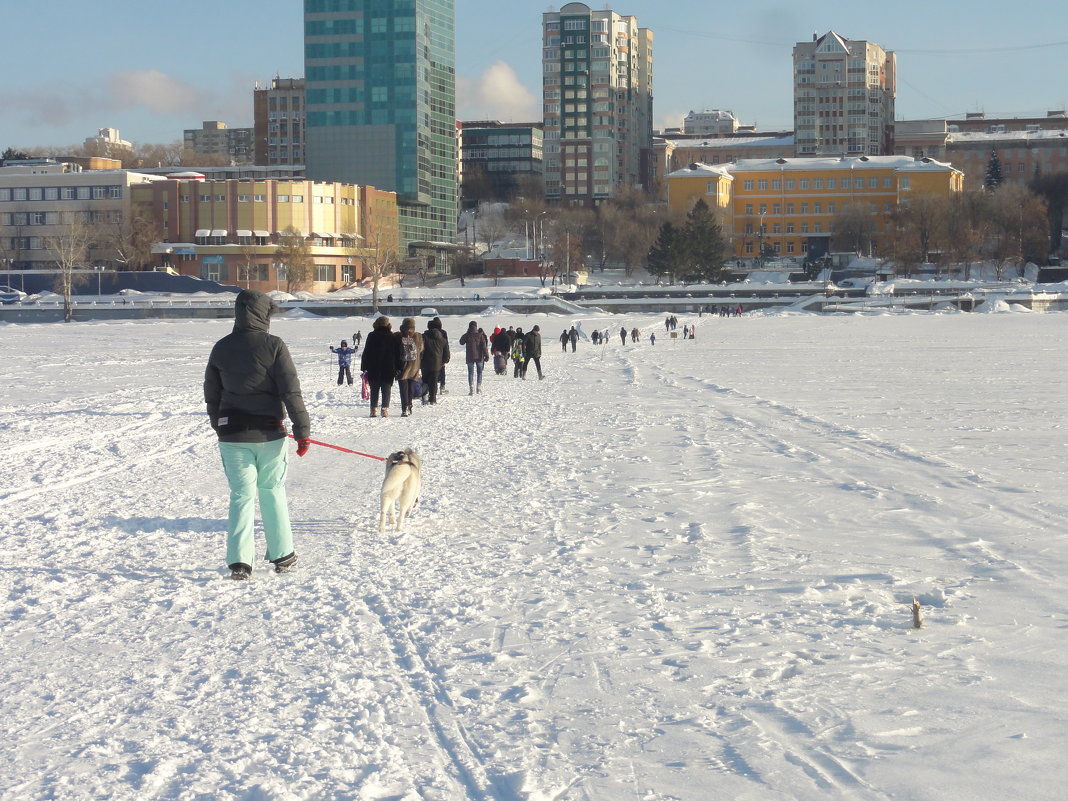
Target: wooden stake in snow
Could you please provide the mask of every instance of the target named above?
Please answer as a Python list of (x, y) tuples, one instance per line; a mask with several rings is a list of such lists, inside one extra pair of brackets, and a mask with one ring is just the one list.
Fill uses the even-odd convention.
[(920, 602), (914, 598), (911, 606), (913, 617), (913, 627), (918, 629), (923, 627), (923, 621), (922, 608)]

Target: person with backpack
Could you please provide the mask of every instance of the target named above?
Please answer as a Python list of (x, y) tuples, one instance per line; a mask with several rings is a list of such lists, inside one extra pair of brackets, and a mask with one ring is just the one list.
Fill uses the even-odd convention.
[(400, 341), (393, 334), (388, 317), (380, 316), (373, 323), (372, 330), (367, 337), (361, 361), (361, 370), (366, 373), (370, 386), (371, 417), (377, 417), (379, 413), (379, 401), (381, 397), (381, 417), (388, 417), (392, 386), (403, 364)]
[(498, 328), (490, 339), (493, 353), (495, 373), (499, 375), (504, 375), (507, 371), (507, 362), (509, 357), (512, 344), (512, 340), (508, 332), (504, 329)]
[(237, 294), (233, 332), (214, 344), (205, 372), (203, 391), (210, 423), (218, 437), (218, 445), (230, 492), (225, 559), (233, 580), (250, 579), (255, 558), (254, 523), (256, 502), (258, 497), (267, 545), (266, 558), (280, 574), (291, 570), (296, 560), (285, 486), (288, 462), (286, 416), (291, 420), (299, 457), (306, 454), (310, 446), (310, 418), (304, 404), (298, 375), (287, 346), (280, 338), (269, 333), (270, 317), (278, 308), (267, 294), (249, 288)]
[(414, 318), (405, 318), (402, 322), (400, 331), (396, 335), (401, 345), (402, 364), (398, 376), (398, 386), (402, 404), (402, 417), (410, 416), (413, 410), (414, 380), (418, 377), (420, 369), (420, 359), (423, 349), (423, 336), (416, 331), (416, 326)]
[(513, 378), (521, 378), (525, 370), (524, 344), (525, 340), (523, 331), (521, 327), (517, 327), (514, 332), (511, 349), (511, 357), (514, 365), (513, 374)]
[(445, 364), (449, 362), (451, 357), (448, 340), (442, 328), (441, 320), (437, 316), (428, 323), (428, 329), (423, 332), (423, 349), (420, 360), (423, 384), (429, 388), (427, 395), (427, 403), (432, 405), (436, 404), (441, 374)]
[(466, 332), (460, 338), (459, 343), (465, 346), (465, 354), (468, 374), (469, 388), (469, 395), (482, 392), (482, 382), (485, 362), (489, 360), (489, 347), (487, 338), (484, 332), (478, 328), (476, 321), (471, 321)]
[(351, 363), (352, 355), (356, 352), (355, 349), (349, 348), (347, 340), (342, 340), (339, 348), (330, 347), (330, 351), (337, 354), (339, 370), (337, 380), (338, 386), (341, 386), (345, 377), (349, 386), (353, 384), (353, 378), (351, 370)]

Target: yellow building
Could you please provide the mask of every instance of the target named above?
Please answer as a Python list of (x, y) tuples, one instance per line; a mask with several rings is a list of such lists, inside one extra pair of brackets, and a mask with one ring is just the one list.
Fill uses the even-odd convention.
[(832, 223), (838, 215), (851, 206), (861, 203), (875, 218), (874, 242), (877, 250), (888, 229), (892, 211), (912, 194), (946, 195), (963, 189), (964, 174), (947, 164), (929, 159), (915, 159), (904, 156), (863, 156), (746, 160), (724, 165), (693, 164), (667, 175), (669, 208), (678, 213), (687, 213), (699, 197), (703, 197), (711, 208), (724, 208), (723, 195), (726, 188), (729, 195), (724, 221), (725, 230), (731, 234), (733, 251), (736, 258), (757, 258), (762, 251), (784, 257), (820, 256), (830, 251)]
[(130, 194), (134, 213), (153, 221), (162, 235), (157, 259), (184, 274), (261, 290), (286, 288), (285, 267), (274, 258), (281, 236), (292, 229), (306, 240), (313, 263), (313, 279), (302, 288), (314, 292), (328, 291), (362, 279), (365, 271), (362, 265), (364, 258), (381, 258), (386, 251), (400, 257), (396, 194), (351, 184), (278, 179), (207, 180), (198, 172), (182, 172), (137, 188)]

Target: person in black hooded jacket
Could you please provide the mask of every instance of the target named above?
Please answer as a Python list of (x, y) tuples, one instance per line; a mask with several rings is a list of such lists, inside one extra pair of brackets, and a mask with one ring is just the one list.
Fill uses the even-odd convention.
[(443, 331), (441, 320), (435, 316), (428, 324), (428, 328), (423, 334), (423, 351), (421, 355), (421, 365), (423, 385), (429, 388), (427, 402), (435, 405), (439, 386), (439, 381), (441, 370), (450, 360), (450, 352), (448, 340)]
[(392, 386), (399, 377), (403, 369), (403, 357), (401, 340), (393, 335), (389, 319), (382, 315), (374, 321), (372, 330), (366, 339), (363, 354), (361, 358), (361, 371), (366, 373), (370, 387), (371, 417), (378, 416), (379, 399), (381, 395), (381, 417), (388, 417)]
[(274, 564), (277, 572), (287, 572), (296, 561), (285, 489), (287, 462), (285, 415), (292, 421), (298, 456), (303, 456), (309, 448), (310, 420), (304, 404), (297, 372), (284, 341), (269, 333), (270, 316), (277, 308), (271, 298), (259, 291), (245, 289), (235, 300), (235, 324), (232, 333), (218, 341), (211, 351), (204, 377), (204, 396), (211, 425), (218, 435), (220, 452), (230, 491), (227, 544), (227, 561), (233, 579), (248, 579), (256, 556), (253, 530), (256, 498), (259, 500), (267, 546), (266, 558)]

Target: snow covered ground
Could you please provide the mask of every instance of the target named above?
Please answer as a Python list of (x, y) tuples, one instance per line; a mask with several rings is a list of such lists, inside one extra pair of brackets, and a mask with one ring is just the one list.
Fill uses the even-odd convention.
[[(257, 565), (254, 581), (239, 585), (224, 578), (225, 482), (199, 390), (209, 346), (231, 328), (224, 320), (0, 326), (0, 528), (3, 534), (0, 568), (0, 797), (13, 800), (174, 799), (421, 801), (677, 801), (1063, 799), (1068, 785), (1068, 636), (1065, 477), (1068, 314), (701, 317), (695, 341), (669, 340), (660, 317), (484, 317), (483, 324), (541, 324), (546, 381), (486, 375), (484, 395), (469, 397), (458, 356), (442, 403), (407, 418), (373, 419), (350, 387), (339, 388), (328, 345), (370, 328), (367, 319), (280, 318), (272, 329), (287, 340), (300, 370), (316, 439), (376, 455), (413, 445), (424, 455), (424, 490), (407, 533), (380, 535), (374, 526), (382, 463), (320, 447), (291, 463), (289, 490), (300, 568), (280, 577)], [(585, 329), (641, 326), (644, 341), (561, 352), (556, 336), (575, 321)], [(445, 318), (455, 352), (467, 319)], [(925, 628), (913, 630), (910, 603), (922, 602)]]

